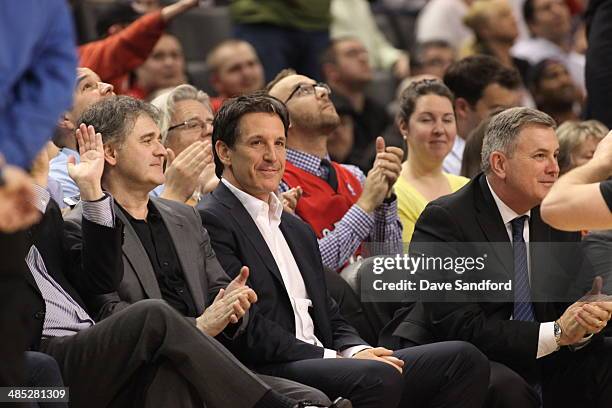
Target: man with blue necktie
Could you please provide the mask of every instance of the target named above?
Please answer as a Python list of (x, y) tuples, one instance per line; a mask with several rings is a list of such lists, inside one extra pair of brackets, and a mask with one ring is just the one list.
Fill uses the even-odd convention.
[[(557, 160), (559, 145), (554, 129), (555, 121), (543, 112), (528, 108), (511, 108), (497, 115), (488, 127), (483, 143), (481, 167), (483, 171), (461, 190), (430, 203), (417, 222), (410, 251), (431, 247), (437, 251), (452, 246), (454, 253), (488, 247), (485, 268), (479, 277), (495, 280), (512, 279), (512, 292), (504, 299), (465, 299), (461, 302), (417, 303), (404, 309), (386, 328), (388, 346), (403, 346), (447, 340), (464, 340), (476, 345), (491, 361), (490, 393), (487, 402), (487, 407), (540, 407), (544, 403), (546, 407), (608, 406), (612, 400), (612, 341), (598, 334), (606, 325), (612, 312), (612, 303), (587, 299), (575, 302), (583, 288), (576, 287), (576, 281), (582, 266), (578, 246), (581, 234), (563, 232), (546, 225), (540, 217), (539, 205), (558, 177), (559, 171)], [(599, 292), (601, 280), (596, 278), (591, 295)]]

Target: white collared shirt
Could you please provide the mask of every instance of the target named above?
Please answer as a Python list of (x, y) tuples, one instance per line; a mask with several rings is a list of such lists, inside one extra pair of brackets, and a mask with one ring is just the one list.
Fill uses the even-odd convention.
[[(293, 309), (296, 331), (295, 335), (297, 339), (323, 348), (323, 343), (314, 335), (314, 323), (308, 309), (313, 306), (306, 289), (304, 281), (294, 257), (286, 240), (279, 227), (283, 210), (282, 201), (271, 192), (267, 203), (242, 191), (223, 178), (221, 180), (243, 205), (257, 226), (276, 262)], [(339, 353), (344, 357), (349, 357), (370, 346), (359, 346), (351, 347)], [(324, 358), (336, 358), (336, 350), (324, 349)]]
[[(523, 229), (523, 236), (526, 243), (529, 243), (529, 225), (528, 220), (531, 214), (531, 210), (519, 215), (500, 199), (491, 186), (487, 177), (487, 183), (501, 216), (507, 231), (510, 241), (513, 242), (513, 238), (511, 221), (515, 218), (524, 215), (528, 216), (527, 221)], [(558, 350), (558, 348), (554, 333), (554, 322), (545, 322), (540, 324), (538, 344), (537, 354), (536, 358), (541, 358)], [(528, 268), (529, 277), (531, 281), (530, 263), (530, 256), (529, 245), (526, 245), (527, 250)]]
[(455, 141), (453, 145), (452, 150), (448, 153), (443, 162), (443, 170), (444, 172), (456, 175), (460, 175), (461, 171), (463, 156), (464, 151), (466, 142), (463, 138), (458, 135), (456, 135)]

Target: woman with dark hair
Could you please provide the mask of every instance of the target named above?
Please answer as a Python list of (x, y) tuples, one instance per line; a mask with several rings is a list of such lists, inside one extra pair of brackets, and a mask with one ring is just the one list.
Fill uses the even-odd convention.
[(443, 172), (442, 167), (443, 160), (451, 150), (456, 137), (456, 127), (452, 93), (441, 81), (426, 79), (412, 83), (402, 94), (398, 120), (400, 131), (407, 144), (408, 158), (403, 164), (400, 176), (394, 187), (398, 202), (398, 213), (403, 226), (403, 242), (410, 242), (415, 224), (420, 214), (429, 202), (439, 197), (456, 191), (468, 182), (467, 178)]

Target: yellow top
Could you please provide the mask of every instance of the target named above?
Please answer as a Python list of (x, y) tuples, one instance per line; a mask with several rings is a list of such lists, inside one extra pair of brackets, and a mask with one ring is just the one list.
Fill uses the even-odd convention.
[[(398, 214), (403, 226), (403, 232), (402, 237), (405, 244), (411, 240), (416, 222), (421, 213), (428, 203), (427, 199), (408, 182), (405, 178), (400, 176), (394, 186), (394, 191), (397, 197), (398, 203)], [(468, 178), (447, 173), (444, 173), (453, 193), (469, 182)]]

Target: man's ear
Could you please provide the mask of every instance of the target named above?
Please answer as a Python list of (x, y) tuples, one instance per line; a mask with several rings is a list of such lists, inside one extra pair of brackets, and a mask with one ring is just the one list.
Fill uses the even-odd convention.
[(71, 132), (76, 130), (76, 127), (69, 113), (65, 112), (60, 118), (58, 122), (58, 127), (64, 130), (71, 131)]
[(499, 178), (503, 180), (507, 177), (507, 158), (503, 152), (495, 151), (490, 155), (489, 162), (491, 168), (491, 172), (495, 174)]
[(103, 145), (105, 162), (114, 167), (117, 163), (117, 149), (110, 143), (108, 143)]
[(218, 157), (225, 169), (230, 168), (231, 166), (231, 149), (227, 145), (227, 144), (220, 140), (217, 140), (214, 147)]
[(465, 119), (468, 115), (470, 111), (472, 109), (469, 103), (466, 99), (459, 97), (457, 97), (454, 102), (455, 108), (455, 113), (458, 118)]

